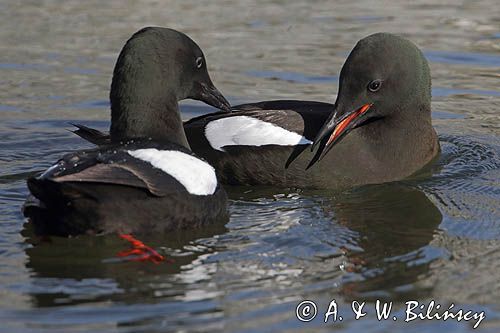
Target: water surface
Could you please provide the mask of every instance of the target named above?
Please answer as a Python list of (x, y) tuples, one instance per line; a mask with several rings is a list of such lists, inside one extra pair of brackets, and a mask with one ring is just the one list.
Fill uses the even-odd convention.
[[(436, 303), (487, 312), (479, 331), (499, 332), (500, 326), (500, 83), (500, 13), (497, 1), (449, 2), (438, 5), (426, 0), (410, 4), (404, 1), (381, 5), (370, 1), (273, 1), (267, 2), (227, 1), (203, 2), (188, 0), (175, 2), (141, 1), (3, 1), (0, 5), (0, 213), (0, 320), (4, 332), (164, 332), (168, 331), (231, 332), (339, 331), (352, 332), (469, 332), (473, 324), (453, 321), (377, 321), (373, 313), (356, 322), (348, 312), (352, 300), (366, 301), (371, 307), (376, 300), (394, 301), (394, 314), (402, 318), (406, 300)], [(224, 226), (149, 239), (149, 243), (175, 262), (161, 265), (116, 262), (111, 259), (126, 245), (115, 237), (82, 237), (74, 239), (57, 239), (33, 246), (20, 209), (27, 192), (25, 179), (49, 166), (65, 152), (90, 146), (67, 131), (72, 121), (107, 130), (109, 115), (107, 98), (113, 65), (121, 46), (131, 33), (145, 25), (169, 26), (186, 32), (203, 47), (215, 83), (233, 103), (275, 99), (304, 99), (334, 102), (340, 66), (357, 40), (378, 30), (399, 33), (417, 42), (430, 62), (433, 79), (433, 117), (443, 151), (437, 163), (412, 179), (389, 184), (368, 186), (340, 193), (269, 188), (229, 188), (231, 220)], [(345, 318), (342, 322), (325, 324), (319, 318), (306, 324), (295, 319), (295, 306), (303, 299), (315, 300), (322, 312), (334, 298)], [(184, 119), (212, 111), (209, 107), (189, 101), (182, 107)]]

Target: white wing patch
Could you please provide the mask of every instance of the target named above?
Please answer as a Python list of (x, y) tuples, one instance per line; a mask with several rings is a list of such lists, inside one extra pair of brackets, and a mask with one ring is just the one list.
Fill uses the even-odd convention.
[(219, 119), (209, 122), (205, 129), (205, 135), (211, 146), (215, 149), (221, 151), (225, 151), (222, 147), (239, 145), (244, 146), (255, 146), (270, 145), (291, 146), (305, 144), (312, 144), (312, 142), (303, 136), (268, 122), (263, 121), (249, 116), (234, 116)]
[(179, 151), (171, 150), (159, 150), (152, 147), (147, 149), (129, 150), (127, 153), (134, 157), (150, 163), (154, 167), (160, 169), (173, 177), (183, 185), (190, 194), (197, 195), (210, 195), (214, 193), (217, 187), (217, 180), (215, 171), (213, 167), (207, 163), (193, 156)]

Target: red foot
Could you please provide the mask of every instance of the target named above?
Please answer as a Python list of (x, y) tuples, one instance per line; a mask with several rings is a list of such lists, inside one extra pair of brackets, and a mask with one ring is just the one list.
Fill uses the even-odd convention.
[(147, 246), (139, 240), (135, 239), (132, 235), (128, 234), (120, 234), (119, 237), (131, 243), (132, 247), (130, 250), (126, 250), (122, 251), (117, 254), (120, 257), (132, 257), (126, 260), (133, 261), (149, 261), (157, 264), (165, 260), (165, 257), (161, 255), (151, 247)]

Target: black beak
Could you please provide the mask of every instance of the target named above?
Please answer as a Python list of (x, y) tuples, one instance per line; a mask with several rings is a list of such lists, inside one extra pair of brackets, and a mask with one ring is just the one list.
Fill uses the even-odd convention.
[(340, 117), (337, 108), (328, 119), (323, 126), (316, 137), (311, 148), (311, 152), (315, 147), (319, 146), (318, 150), (309, 164), (306, 169), (308, 169), (325, 156), (333, 146), (342, 140), (351, 130), (355, 128), (363, 121), (362, 117), (370, 108), (373, 104), (371, 102), (349, 112), (343, 113)]
[(212, 82), (207, 83), (201, 82), (196, 82), (195, 90), (196, 92), (194, 95), (189, 97), (204, 102), (207, 104), (219, 109), (227, 112), (231, 112), (231, 105), (213, 84)]

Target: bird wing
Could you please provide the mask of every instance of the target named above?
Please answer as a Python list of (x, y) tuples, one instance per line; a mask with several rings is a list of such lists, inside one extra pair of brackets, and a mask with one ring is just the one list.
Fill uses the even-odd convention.
[(96, 183), (127, 186), (143, 189), (155, 196), (163, 196), (183, 189), (183, 186), (178, 183), (175, 179), (161, 170), (154, 167), (150, 164), (134, 157), (129, 154), (123, 149), (116, 149), (108, 147), (107, 149), (98, 149), (82, 151), (65, 155), (64, 157), (40, 176), (39, 179), (49, 179), (55, 182), (63, 183), (67, 182), (80, 183)]
[(185, 122), (184, 127), (189, 141), (196, 132), (204, 131), (208, 123), (219, 119), (243, 116), (248, 116), (298, 134), (302, 135), (309, 140), (313, 140), (317, 133), (334, 108), (333, 104), (311, 101), (283, 100), (275, 100), (256, 103), (243, 104), (233, 107), (234, 112), (230, 113), (217, 112), (208, 114), (193, 118)]

